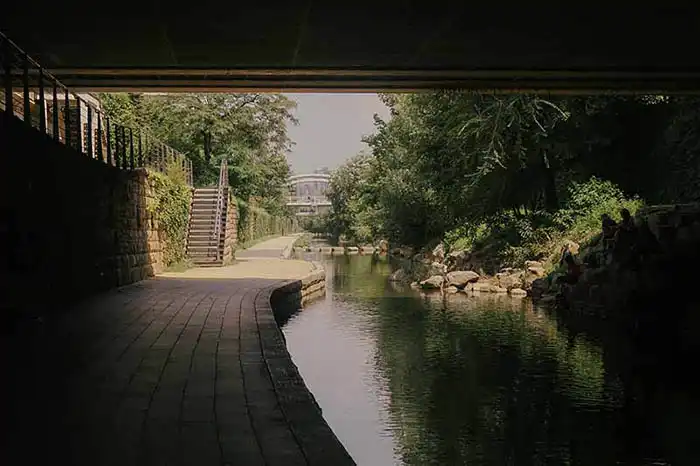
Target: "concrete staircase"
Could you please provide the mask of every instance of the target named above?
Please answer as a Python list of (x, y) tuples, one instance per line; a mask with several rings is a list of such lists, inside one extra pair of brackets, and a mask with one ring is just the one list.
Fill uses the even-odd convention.
[(192, 200), (187, 243), (187, 255), (194, 264), (201, 267), (212, 266), (223, 266), (223, 259), (228, 193), (228, 188), (224, 188), (223, 202), (218, 236), (216, 232), (217, 202), (217, 188), (196, 188)]

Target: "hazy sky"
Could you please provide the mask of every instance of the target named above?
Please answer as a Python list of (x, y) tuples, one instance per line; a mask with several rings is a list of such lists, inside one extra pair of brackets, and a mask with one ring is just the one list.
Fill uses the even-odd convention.
[(361, 142), (361, 137), (373, 132), (373, 115), (377, 113), (384, 118), (388, 117), (389, 111), (375, 94), (337, 94), (286, 94), (298, 102), (295, 114), (300, 124), (296, 126), (290, 124), (288, 129), (291, 139), (296, 143), (287, 157), (294, 173), (307, 173), (325, 166), (332, 170), (367, 146)]

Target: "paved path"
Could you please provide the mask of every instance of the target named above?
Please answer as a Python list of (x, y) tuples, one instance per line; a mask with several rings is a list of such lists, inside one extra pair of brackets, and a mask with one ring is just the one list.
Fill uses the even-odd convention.
[(295, 240), (299, 235), (283, 236), (264, 241), (253, 246), (245, 250), (236, 251), (236, 259), (269, 258), (279, 258), (284, 255), (286, 259)]
[[(61, 318), (50, 319), (2, 340), (3, 386), (1, 421), (0, 464), (137, 465), (340, 465), (354, 464), (326, 424), (290, 359), (269, 305), (269, 292), (283, 281), (305, 271), (309, 263), (265, 259), (246, 261), (232, 267), (190, 271), (184, 274), (170, 274), (116, 290), (81, 303)], [(270, 249), (270, 245), (260, 244), (260, 249)]]

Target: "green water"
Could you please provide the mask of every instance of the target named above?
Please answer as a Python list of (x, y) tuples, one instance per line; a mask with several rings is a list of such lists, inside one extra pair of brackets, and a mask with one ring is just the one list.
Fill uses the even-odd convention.
[(545, 465), (690, 464), (682, 435), (664, 436), (671, 428), (684, 432), (686, 419), (661, 420), (641, 417), (630, 407), (629, 390), (614, 371), (607, 367), (602, 348), (582, 334), (572, 337), (548, 310), (534, 307), (529, 300), (498, 296), (423, 296), (410, 290), (394, 288), (387, 281), (390, 265), (367, 256), (325, 258), (328, 275), (327, 297), (312, 304), (292, 318), (284, 328), (290, 352), (334, 431), (359, 465)]

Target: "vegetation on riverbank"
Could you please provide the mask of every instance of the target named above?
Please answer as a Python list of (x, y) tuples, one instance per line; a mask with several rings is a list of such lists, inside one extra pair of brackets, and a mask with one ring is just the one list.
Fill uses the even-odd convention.
[(699, 156), (700, 136), (696, 128), (700, 115), (695, 98), (648, 96), (543, 97), (532, 95), (492, 96), (449, 91), (407, 95), (382, 95), (392, 114), (388, 122), (375, 117), (375, 133), (365, 139), (371, 150), (352, 159), (333, 174), (329, 194), (333, 210), (320, 227), (333, 237), (361, 243), (384, 237), (394, 244), (428, 249), (443, 240), (449, 249), (473, 250), (490, 260), (485, 265), (491, 273), (507, 266), (521, 266), (526, 259), (540, 259), (552, 265), (564, 240), (584, 242), (600, 231), (600, 215), (605, 212), (616, 218), (623, 207), (633, 211), (643, 204), (693, 201), (700, 198)]

